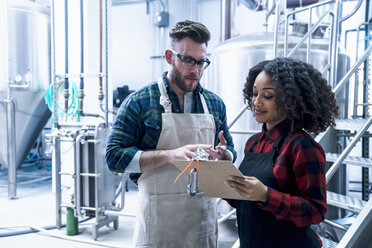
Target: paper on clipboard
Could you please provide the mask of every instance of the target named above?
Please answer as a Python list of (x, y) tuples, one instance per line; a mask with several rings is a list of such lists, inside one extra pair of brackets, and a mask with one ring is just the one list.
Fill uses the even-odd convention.
[[(241, 173), (234, 165), (231, 161), (221, 160), (219, 161), (199, 161), (200, 165), (198, 172), (198, 188), (205, 193), (210, 197), (222, 198), (229, 199), (243, 199), (241, 195), (239, 194), (233, 189), (224, 184), (224, 181), (231, 175), (239, 176), (244, 177)], [(175, 160), (170, 162), (177, 167), (182, 172), (191, 161), (179, 160)], [(190, 168), (197, 168), (198, 166), (196, 161), (191, 164)], [(189, 176), (189, 169), (181, 176)]]

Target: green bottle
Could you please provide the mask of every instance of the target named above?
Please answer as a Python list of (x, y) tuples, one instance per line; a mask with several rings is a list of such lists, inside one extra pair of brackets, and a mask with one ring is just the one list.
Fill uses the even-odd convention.
[[(66, 222), (66, 231), (67, 235), (77, 235), (78, 233), (78, 218), (74, 216), (74, 211), (73, 207), (69, 207), (67, 207)], [(71, 202), (72, 206), (74, 205), (74, 202), (72, 198)]]

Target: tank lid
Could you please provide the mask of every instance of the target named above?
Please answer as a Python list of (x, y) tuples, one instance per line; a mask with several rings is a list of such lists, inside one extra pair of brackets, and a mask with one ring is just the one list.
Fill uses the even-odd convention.
[[(257, 46), (272, 46), (274, 39), (274, 32), (260, 32), (258, 33), (253, 33), (240, 36), (227, 40), (215, 46), (212, 53), (217, 52), (224, 51), (228, 49), (233, 49), (250, 47)], [(312, 39), (312, 44), (316, 46), (323, 46), (328, 44), (328, 39)], [(294, 35), (289, 35), (288, 40), (289, 44), (295, 44), (299, 42), (302, 38), (302, 36)], [(280, 34), (278, 37), (279, 42), (283, 44), (284, 35)]]

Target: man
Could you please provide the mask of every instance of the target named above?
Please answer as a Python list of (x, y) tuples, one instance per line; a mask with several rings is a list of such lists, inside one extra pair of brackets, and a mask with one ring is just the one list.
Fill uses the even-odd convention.
[(191, 159), (199, 145), (203, 147), (209, 154), (211, 160), (235, 160), (236, 153), (233, 147), (233, 142), (226, 123), (226, 110), (223, 101), (213, 93), (202, 88), (199, 83), (201, 76), (210, 63), (206, 56), (207, 44), (210, 38), (210, 34), (208, 30), (203, 24), (191, 21), (178, 22), (170, 32), (170, 49), (165, 50), (165, 57), (170, 69), (159, 80), (130, 95), (122, 104), (117, 117), (114, 123), (107, 143), (106, 158), (109, 167), (112, 171), (142, 173), (138, 179), (139, 195), (139, 201), (134, 239), (136, 247), (191, 247), (196, 248), (217, 247), (217, 220), (216, 201), (201, 193), (191, 196), (186, 193), (188, 177), (184, 176), (180, 177), (176, 183), (173, 182), (179, 173), (178, 169), (169, 162), (173, 160), (184, 160)]

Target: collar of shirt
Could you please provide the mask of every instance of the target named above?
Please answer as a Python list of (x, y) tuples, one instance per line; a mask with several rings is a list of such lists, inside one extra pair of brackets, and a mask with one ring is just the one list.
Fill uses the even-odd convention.
[(271, 142), (277, 139), (283, 132), (288, 131), (289, 131), (290, 125), (290, 121), (287, 119), (285, 119), (285, 120), (279, 123), (271, 129), (268, 131), (267, 132), (266, 123), (263, 124), (262, 129), (262, 134), (261, 138), (263, 138), (267, 137), (267, 140), (271, 141)]

